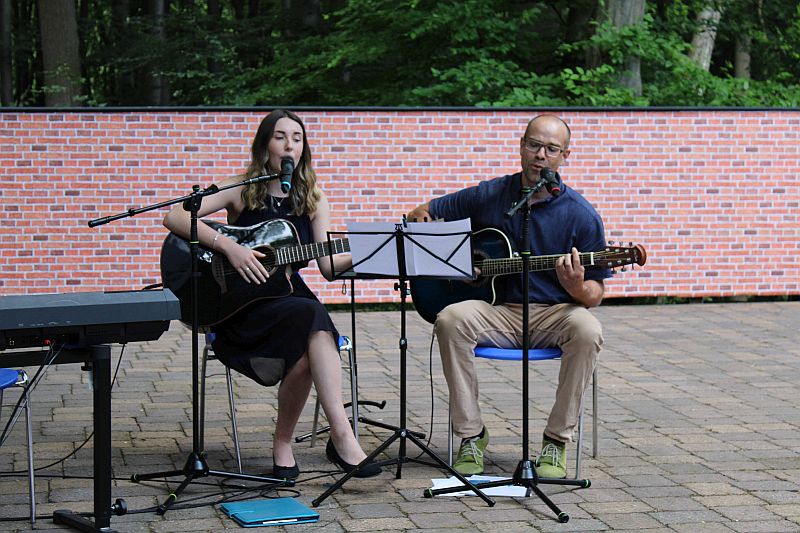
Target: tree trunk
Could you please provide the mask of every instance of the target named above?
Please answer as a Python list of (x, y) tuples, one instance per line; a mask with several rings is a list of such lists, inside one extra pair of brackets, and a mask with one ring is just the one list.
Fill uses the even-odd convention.
[(738, 78), (751, 79), (751, 56), (750, 49), (751, 51), (752, 38), (748, 35), (741, 35), (736, 37), (735, 42), (734, 76)]
[[(125, 104), (136, 93), (135, 88), (134, 77), (127, 67), (121, 67), (117, 65), (110, 66), (113, 70), (112, 78), (111, 82), (112, 86), (107, 96), (108, 100), (117, 104)], [(111, 25), (109, 41), (113, 47), (119, 47), (125, 34), (127, 25), (127, 21), (130, 14), (130, 4), (129, 0), (114, 0), (111, 5)], [(122, 68), (126, 68), (123, 72)]]
[(5, 106), (11, 106), (13, 102), (12, 77), (12, 60), (11, 45), (12, 11), (11, 0), (0, 0), (0, 105)]
[(713, 6), (705, 7), (698, 15), (696, 20), (698, 28), (693, 37), (689, 57), (700, 66), (703, 70), (707, 71), (710, 69), (711, 59), (714, 48), (717, 31), (722, 14), (722, 6), (720, 2)]
[[(222, 7), (219, 0), (208, 0), (207, 5), (207, 12), (210, 19), (215, 20), (220, 20), (222, 17)], [(218, 78), (222, 70), (222, 65), (218, 58), (212, 55), (208, 60), (208, 66), (209, 72), (214, 78)], [(220, 87), (216, 87), (211, 90), (210, 96), (212, 105), (219, 105), (222, 103), (223, 95), (223, 91)]]
[(48, 107), (76, 105), (81, 94), (80, 79), (80, 61), (76, 11), (74, 0), (38, 0), (45, 87), (45, 105)]
[(289, 37), (313, 34), (318, 34), (323, 21), (322, 18), (321, 6), (319, 0), (283, 0), (284, 28), (284, 34)]
[[(574, 2), (570, 5), (566, 21), (565, 42), (570, 44), (588, 39), (594, 31), (594, 25), (589, 23), (594, 21), (597, 14), (598, 5), (596, 0), (586, 0), (579, 2)], [(602, 64), (601, 55), (597, 47), (588, 47), (583, 51), (582, 62), (589, 68), (595, 68)], [(577, 62), (582, 59), (576, 57)]]
[[(607, 14), (608, 18), (616, 28), (622, 28), (626, 26), (641, 24), (644, 18), (646, 0), (608, 0), (606, 4)], [(629, 54), (624, 58), (623, 69), (619, 79), (621, 86), (631, 89), (634, 95), (641, 96), (642, 92), (641, 67), (641, 61), (639, 57)]]
[[(167, 105), (169, 102), (168, 88), (167, 83), (161, 73), (161, 65), (157, 64), (150, 64), (150, 101), (152, 105)], [(166, 30), (164, 25), (165, 7), (165, 0), (152, 0), (153, 36), (156, 42), (164, 43), (166, 40)]]

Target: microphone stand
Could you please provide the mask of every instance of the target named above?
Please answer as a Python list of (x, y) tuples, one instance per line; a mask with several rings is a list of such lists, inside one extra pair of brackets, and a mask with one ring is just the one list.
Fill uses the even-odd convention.
[(176, 490), (172, 491), (165, 502), (157, 507), (157, 515), (164, 515), (177, 500), (179, 496), (192, 481), (201, 478), (211, 476), (261, 482), (277, 486), (294, 487), (294, 480), (282, 479), (238, 473), (212, 470), (208, 467), (203, 440), (199, 425), (199, 394), (198, 390), (199, 372), (199, 346), (198, 342), (199, 328), (198, 295), (199, 297), (198, 282), (200, 277), (198, 259), (199, 252), (198, 215), (203, 198), (228, 189), (281, 178), (282, 173), (254, 177), (241, 182), (221, 187), (214, 185), (202, 190), (199, 185), (194, 185), (191, 194), (137, 209), (130, 208), (127, 212), (88, 221), (89, 227), (95, 227), (122, 218), (130, 217), (143, 212), (183, 202), (183, 208), (190, 213), (190, 236), (189, 241), (191, 257), (191, 292), (192, 366), (192, 450), (182, 469), (130, 476), (132, 482), (183, 475), (184, 479)]
[[(505, 217), (512, 217), (518, 212), (522, 213), (523, 221), (519, 247), (522, 261), (522, 291), (523, 295), (522, 334), (522, 457), (512, 477), (488, 482), (473, 484), (476, 489), (482, 489), (512, 485), (526, 488), (526, 498), (532, 492), (554, 512), (560, 524), (568, 522), (569, 515), (556, 506), (552, 500), (539, 489), (538, 484), (549, 484), (572, 485), (584, 488), (590, 487), (590, 481), (583, 480), (539, 478), (533, 462), (530, 458), (529, 445), (529, 356), (530, 341), (529, 320), (529, 286), (530, 258), (531, 254), (529, 234), (530, 216), (530, 207), (529, 200), (545, 186), (552, 193), (553, 182), (544, 175), (533, 188), (523, 187), (520, 199), (505, 213)], [(464, 485), (440, 489), (426, 490), (424, 495), (428, 497), (436, 495), (464, 491)]]

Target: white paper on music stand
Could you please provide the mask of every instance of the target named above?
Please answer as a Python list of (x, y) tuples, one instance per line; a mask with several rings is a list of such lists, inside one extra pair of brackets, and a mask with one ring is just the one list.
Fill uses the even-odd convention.
[[(408, 223), (404, 233), (409, 234), (405, 246), (407, 258), (407, 273), (411, 276), (420, 275), (433, 276), (451, 279), (472, 279), (472, 259), (471, 242), (467, 235), (471, 230), (471, 222), (468, 218), (456, 221), (429, 223)], [(410, 253), (413, 259), (409, 263), (408, 258)]]
[[(410, 276), (427, 276), (451, 279), (467, 279), (472, 276), (463, 273), (472, 273), (472, 259), (470, 241), (467, 235), (471, 230), (469, 219), (450, 222), (430, 223), (409, 223), (403, 227), (406, 274)], [(397, 224), (389, 222), (350, 222), (348, 226), (348, 238), (355, 272), (361, 274), (399, 276), (396, 240), (394, 236)], [(425, 251), (421, 245), (431, 251), (434, 255)]]
[[(482, 492), (488, 496), (515, 497), (526, 497), (526, 488), (522, 486), (512, 485), (481, 489)], [(440, 489), (460, 486), (464, 486), (462, 482), (453, 475), (449, 478), (432, 479), (433, 489)], [(508, 478), (478, 475), (474, 475), (465, 477), (472, 483), (475, 484), (493, 482)], [(443, 494), (440, 496), (476, 496), (475, 492), (467, 488), (463, 491)]]
[[(387, 275), (398, 275), (397, 253), (394, 238), (391, 234), (395, 231), (395, 224), (386, 222), (351, 222), (347, 224), (348, 236), (354, 271), (360, 274)], [(369, 233), (377, 234), (360, 234), (360, 232)]]

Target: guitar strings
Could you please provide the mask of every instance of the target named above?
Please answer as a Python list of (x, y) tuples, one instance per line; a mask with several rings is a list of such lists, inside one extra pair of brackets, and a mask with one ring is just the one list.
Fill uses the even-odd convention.
[[(520, 256), (515, 258), (510, 258), (488, 259), (476, 262), (475, 267), (485, 269), (492, 271), (518, 267), (523, 262)], [(557, 255), (548, 255), (529, 258), (529, 266), (545, 270), (554, 268), (557, 260), (565, 255), (559, 254)], [(581, 259), (588, 259), (593, 254), (597, 260), (601, 261), (607, 258), (619, 255), (619, 251), (611, 251), (606, 250), (598, 252), (586, 252), (579, 254)], [(482, 275), (486, 275), (482, 271)]]
[[(330, 249), (333, 249), (334, 253), (340, 253), (349, 251), (349, 243), (347, 239), (337, 239), (330, 241), (331, 247), (328, 247), (328, 242), (320, 242), (269, 250), (265, 257), (256, 259), (269, 271), (275, 267), (297, 262), (310, 260), (322, 256), (331, 255)], [(225, 257), (225, 265), (222, 270), (224, 275), (236, 274), (237, 272)]]

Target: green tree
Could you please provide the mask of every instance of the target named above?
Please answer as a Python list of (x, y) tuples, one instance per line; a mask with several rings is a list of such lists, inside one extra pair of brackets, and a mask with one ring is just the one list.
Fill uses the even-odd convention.
[[(71, 66), (71, 80), (81, 85), (84, 105), (312, 105), (413, 106), (726, 105), (796, 106), (800, 100), (800, 0), (769, 2), (760, 0), (240, 0), (54, 0), (76, 3), (79, 67)], [(41, 14), (34, 0), (0, 0), (0, 94), (4, 105), (45, 105), (45, 95), (64, 83), (45, 80), (46, 44), (39, 29)], [(702, 61), (698, 61), (699, 44), (692, 45), (693, 37), (701, 34), (710, 8), (714, 13), (714, 40), (706, 39)]]

